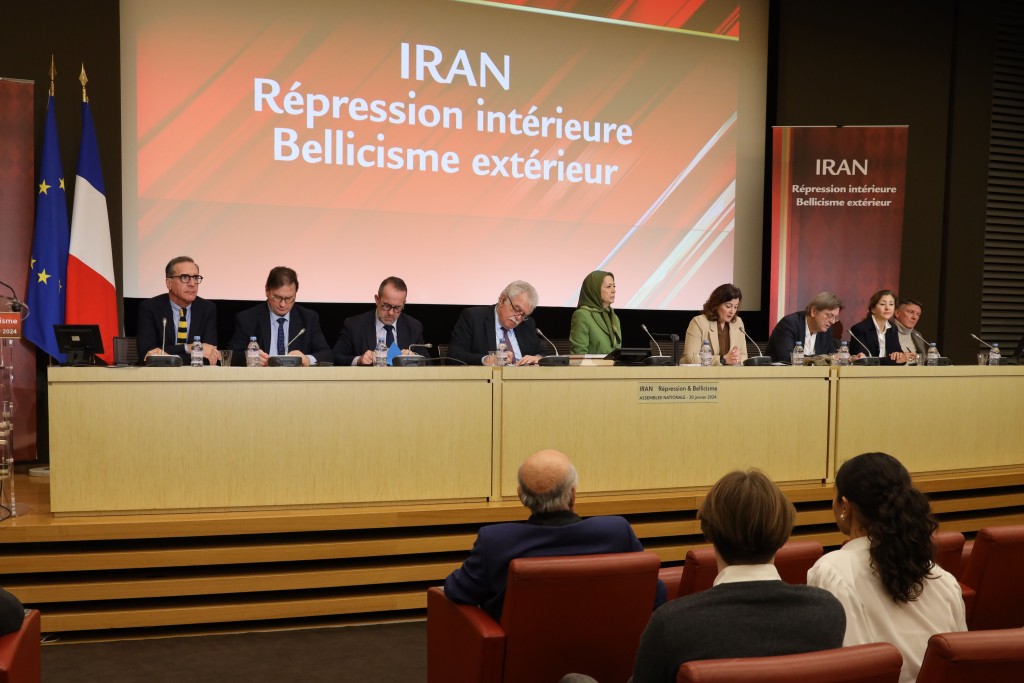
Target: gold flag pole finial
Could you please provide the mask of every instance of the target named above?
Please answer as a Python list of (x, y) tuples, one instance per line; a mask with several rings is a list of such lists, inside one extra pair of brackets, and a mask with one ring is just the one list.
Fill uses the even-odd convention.
[(54, 81), (56, 73), (54, 56), (51, 53), (50, 79), (49, 96), (53, 97), (55, 93)]
[(88, 103), (89, 101), (86, 90), (86, 85), (88, 81), (84, 67), (84, 62), (82, 65), (79, 79), (82, 84), (82, 99), (83, 103)]

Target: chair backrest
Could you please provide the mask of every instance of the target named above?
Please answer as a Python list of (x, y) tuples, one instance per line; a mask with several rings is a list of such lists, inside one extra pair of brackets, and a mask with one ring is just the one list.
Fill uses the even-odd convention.
[(902, 657), (896, 647), (888, 643), (867, 644), (800, 654), (760, 657), (694, 661), (682, 664), (677, 673), (676, 683), (791, 683), (795, 681), (813, 681), (817, 683), (895, 683), (899, 681), (902, 665)]
[(961, 559), (965, 542), (963, 534), (957, 531), (937, 531), (932, 536), (935, 559), (935, 563), (955, 577), (959, 577), (961, 573)]
[(660, 561), (656, 554), (646, 551), (631, 553), (515, 559), (510, 564), (501, 622), (506, 635), (505, 665), (502, 683), (533, 683), (558, 680), (565, 674), (572, 672), (589, 675), (602, 682), (625, 681), (630, 675), (641, 635), (653, 611)]
[(40, 614), (38, 610), (28, 610), (21, 627), (18, 631), (0, 636), (0, 683), (39, 683), (41, 676)]
[[(807, 572), (823, 554), (823, 546), (818, 541), (790, 540), (780, 548), (776, 555), (774, 563), (783, 581), (795, 585), (806, 584)], [(679, 596), (687, 595), (711, 588), (718, 571), (713, 548), (709, 546), (689, 550), (686, 555), (680, 585)]]
[(119, 365), (123, 364), (134, 365), (138, 363), (138, 358), (137, 341), (136, 337), (129, 337), (115, 336), (113, 339), (113, 355), (114, 363)]
[(1024, 680), (1024, 629), (1011, 629), (934, 634), (930, 639), (917, 680), (918, 683), (1018, 683)]
[(967, 566), (963, 570), (961, 582), (977, 593), (967, 614), (967, 624), (970, 630), (1013, 628), (1024, 626), (1024, 536), (1024, 525), (984, 528), (978, 532)]

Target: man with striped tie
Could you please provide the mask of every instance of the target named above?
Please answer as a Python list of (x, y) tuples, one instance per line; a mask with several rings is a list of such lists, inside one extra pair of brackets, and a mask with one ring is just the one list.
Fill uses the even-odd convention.
[(165, 269), (165, 282), (168, 292), (140, 302), (137, 324), (137, 345), (140, 350), (145, 350), (144, 358), (154, 354), (168, 353), (178, 355), (188, 362), (191, 340), (198, 335), (202, 343), (204, 359), (211, 365), (219, 363), (220, 353), (217, 347), (217, 331), (216, 308), (214, 302), (198, 297), (198, 290), (203, 278), (199, 273), (199, 266), (189, 256), (180, 256), (169, 261)]

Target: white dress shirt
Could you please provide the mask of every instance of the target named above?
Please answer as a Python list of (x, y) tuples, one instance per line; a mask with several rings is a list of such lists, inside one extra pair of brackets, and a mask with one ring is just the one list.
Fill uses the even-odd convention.
[(937, 633), (966, 631), (965, 608), (959, 584), (953, 576), (935, 564), (918, 599), (905, 603), (896, 603), (885, 590), (879, 577), (870, 566), (870, 541), (866, 536), (852, 540), (840, 549), (826, 554), (808, 571), (808, 584), (828, 590), (841, 602), (846, 613), (847, 623), (844, 646), (886, 641), (897, 647), (904, 659), (900, 683), (912, 683), (916, 680), (930, 637)]

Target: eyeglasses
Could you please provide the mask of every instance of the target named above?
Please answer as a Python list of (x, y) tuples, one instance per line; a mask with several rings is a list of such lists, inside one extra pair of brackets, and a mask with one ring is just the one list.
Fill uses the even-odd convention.
[(405, 307), (402, 305), (393, 305), (386, 303), (379, 303), (382, 310), (386, 312), (392, 312), (401, 313)]
[(506, 301), (512, 310), (512, 317), (520, 318), (520, 321), (525, 321), (529, 319), (529, 314), (521, 309), (506, 298)]
[(271, 298), (276, 302), (280, 304), (290, 304), (296, 300), (296, 296), (286, 297), (275, 295), (271, 295)]
[(174, 279), (179, 280), (182, 284), (187, 284), (193, 281), (197, 284), (200, 284), (204, 278), (200, 275), (183, 274), (179, 275), (175, 275), (167, 279)]

